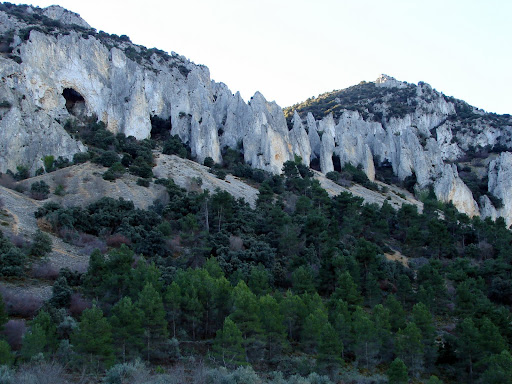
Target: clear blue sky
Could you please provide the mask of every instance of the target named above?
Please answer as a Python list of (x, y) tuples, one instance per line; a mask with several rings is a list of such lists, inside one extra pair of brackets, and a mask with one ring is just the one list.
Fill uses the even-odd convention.
[(78, 13), (94, 28), (112, 33), (129, 35), (134, 43), (176, 52), (199, 64), (207, 64), (214, 80), (226, 83), (233, 92), (239, 91), (246, 100), (259, 90), (269, 99), (284, 107), (324, 92), (347, 87), (363, 80), (372, 81), (384, 73), (408, 82), (424, 81), (448, 95), (457, 97), (489, 112), (512, 113), (512, 0), (506, 0), (315, 0), (182, 0), (178, 1), (134, 0), (38, 0), (31, 3), (41, 7), (57, 4)]

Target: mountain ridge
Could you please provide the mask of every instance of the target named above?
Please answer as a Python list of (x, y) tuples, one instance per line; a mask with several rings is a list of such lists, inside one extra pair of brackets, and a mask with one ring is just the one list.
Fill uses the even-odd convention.
[(506, 176), (512, 164), (506, 154), (512, 143), (512, 120), (509, 115), (488, 114), (459, 100), (445, 96), (425, 83), (412, 85), (384, 75), (374, 82), (360, 84), (341, 91), (325, 94), (284, 111), (275, 102), (269, 103), (259, 91), (245, 104), (239, 93), (233, 94), (225, 84), (212, 81), (207, 67), (195, 64), (181, 56), (132, 44), (128, 37), (96, 32), (79, 16), (60, 7), (38, 8), (3, 4), (0, 10), (3, 56), (0, 60), (2, 101), (0, 111), (3, 144), (0, 148), (0, 171), (12, 170), (25, 161), (32, 172), (41, 167), (44, 156), (71, 158), (74, 153), (86, 151), (86, 147), (63, 129), (67, 123), (85, 118), (101, 120), (114, 133), (120, 132), (141, 139), (151, 135), (151, 119), (156, 116), (167, 122), (171, 134), (176, 135), (191, 148), (192, 155), (200, 164), (207, 156), (220, 164), (224, 148), (240, 149), (247, 165), (280, 174), (284, 162), (299, 156), (304, 164), (325, 173), (340, 171), (345, 164), (362, 167), (369, 179), (382, 178), (390, 168), (401, 183), (411, 178), (418, 191), (432, 188), (438, 200), (452, 203), (462, 212), (471, 216), (504, 217), (509, 226), (512, 222), (512, 199), (506, 191), (512, 186)]

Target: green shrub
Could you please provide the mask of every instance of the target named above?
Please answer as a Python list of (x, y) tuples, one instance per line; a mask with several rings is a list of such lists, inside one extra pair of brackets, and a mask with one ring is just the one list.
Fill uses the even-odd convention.
[(126, 170), (124, 166), (119, 162), (115, 162), (103, 175), (103, 179), (111, 181), (116, 179), (122, 177)]
[(32, 241), (32, 245), (30, 249), (30, 254), (37, 257), (41, 258), (47, 256), (52, 250), (52, 242), (50, 236), (38, 229), (33, 236)]
[(14, 362), (14, 357), (11, 351), (9, 344), (4, 340), (0, 340), (0, 384), (7, 383), (13, 383), (12, 379), (12, 372), (7, 368)]
[(31, 184), (30, 193), (31, 197), (34, 199), (39, 200), (43, 200), (47, 199), (50, 193), (50, 188), (48, 184), (42, 180), (41, 181), (35, 182)]
[(116, 152), (112, 151), (104, 151), (99, 157), (94, 160), (94, 162), (102, 165), (105, 167), (110, 167), (114, 164), (120, 161), (119, 157)]
[(0, 276), (7, 277), (19, 277), (23, 275), (25, 268), (26, 257), (23, 252), (12, 244), (7, 238), (6, 239), (1, 231), (0, 233)]
[(53, 155), (48, 155), (50, 156), (46, 156), (42, 159), (43, 161), (45, 170), (47, 173), (51, 172), (55, 169), (54, 165), (55, 159)]
[(180, 157), (185, 158), (189, 157), (189, 152), (183, 143), (178, 135), (174, 135), (164, 142), (162, 153), (169, 155), (174, 154)]
[(213, 173), (217, 176), (216, 177), (222, 180), (224, 180), (227, 175), (227, 172), (225, 170), (221, 169), (213, 169)]
[(29, 178), (30, 176), (28, 167), (27, 167), (23, 165), (19, 165), (16, 167), (17, 171), (14, 177), (17, 180), (23, 180)]
[(135, 360), (134, 362), (125, 363), (113, 365), (107, 372), (103, 380), (103, 384), (117, 384), (135, 382), (139, 383), (140, 381), (136, 378), (148, 378), (149, 374), (149, 371), (145, 364), (139, 360)]
[(61, 184), (59, 184), (56, 188), (54, 192), (54, 194), (58, 196), (62, 196), (65, 195), (65, 187)]
[(150, 183), (151, 182), (147, 179), (139, 178), (137, 181), (137, 185), (145, 187), (149, 187)]
[(68, 308), (71, 300), (72, 290), (64, 276), (60, 276), (55, 282), (52, 288), (52, 296), (49, 302), (56, 308)]
[(73, 155), (73, 163), (75, 164), (79, 164), (87, 162), (89, 159), (90, 161), (90, 154), (87, 152), (79, 152)]
[(333, 181), (336, 182), (338, 181), (341, 175), (338, 172), (332, 171), (330, 172), (329, 172), (325, 175), (328, 179)]
[(139, 157), (138, 156), (130, 167), (128, 171), (132, 174), (141, 178), (151, 178), (153, 177), (152, 166), (146, 162), (145, 162), (143, 158)]
[(207, 167), (212, 167), (214, 164), (214, 160), (210, 157), (206, 157), (204, 160), (203, 165)]

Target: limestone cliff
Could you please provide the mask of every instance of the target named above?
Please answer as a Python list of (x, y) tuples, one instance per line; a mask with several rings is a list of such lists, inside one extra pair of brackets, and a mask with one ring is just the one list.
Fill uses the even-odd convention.
[(66, 122), (84, 118), (103, 121), (109, 130), (142, 139), (151, 136), (151, 119), (154, 115), (170, 122), (170, 130), (190, 146), (193, 157), (201, 163), (208, 156), (221, 163), (224, 147), (241, 150), (247, 164), (278, 174), (284, 162), (299, 155), (304, 163), (325, 173), (342, 168), (347, 163), (361, 167), (370, 179), (388, 180), (390, 172), (399, 180), (406, 180), (420, 190), (432, 188), (440, 200), (453, 202), (459, 210), (473, 216), (504, 217), (509, 225), (512, 221), (512, 208), (507, 175), (511, 165), (512, 119), (507, 115), (488, 114), (461, 101), (444, 95), (424, 83), (408, 84), (382, 74), (375, 82), (363, 83), (341, 91), (334, 91), (283, 110), (275, 102), (269, 103), (259, 91), (246, 103), (238, 93), (233, 94), (225, 84), (212, 81), (207, 67), (195, 64), (180, 55), (134, 45), (128, 37), (97, 32), (76, 14), (57, 6), (45, 8), (0, 4), (0, 171), (15, 170), (18, 165), (26, 165), (33, 172), (42, 165), (42, 158), (47, 155), (71, 158), (75, 152), (88, 150), (64, 129)]
[[(512, 146), (512, 118), (508, 115), (490, 114), (470, 106), (462, 101), (446, 96), (424, 83), (416, 85), (399, 81), (387, 75), (382, 75), (373, 83), (362, 83), (344, 90), (327, 93), (298, 104), (284, 110), (289, 124), (293, 121), (294, 128), (301, 123), (309, 128), (308, 136), (314, 138), (318, 133), (322, 138), (320, 144), (310, 138), (311, 148), (310, 165), (317, 164), (324, 174), (336, 168), (332, 161), (337, 160), (338, 169), (347, 163), (362, 167), (370, 180), (376, 177), (385, 181), (385, 168), (390, 166), (399, 180), (411, 179), (419, 190), (432, 188), (439, 200), (452, 203), (461, 211), (471, 216), (480, 215), (493, 218), (503, 216), (509, 226), (512, 222), (512, 206), (506, 174), (510, 166), (508, 156)], [(500, 157), (494, 161), (490, 161), (500, 153)]]
[(176, 134), (191, 147), (192, 155), (201, 163), (208, 155), (217, 162), (221, 162), (221, 150), (223, 146), (243, 148), (245, 161), (253, 166), (276, 173), (280, 172), (283, 162), (293, 158), (293, 148), (282, 110), (277, 104), (267, 102), (261, 93), (256, 93), (249, 103), (244, 103), (239, 94), (235, 95), (223, 84), (211, 81), (208, 67), (195, 64), (174, 53), (170, 55), (155, 49), (151, 50), (132, 44), (127, 37), (97, 33), (75, 14), (57, 7), (43, 9), (28, 7), (4, 7), (0, 12), (4, 45), (4, 52), (1, 64), (2, 117), (0, 139), (3, 145), (0, 151), (0, 171), (15, 169), (17, 165), (26, 164), (33, 171), (42, 165), (41, 158), (46, 155), (70, 157), (76, 152), (85, 150), (84, 146), (73, 140), (62, 128), (68, 120), (81, 116), (94, 116), (105, 123), (110, 131), (124, 133), (140, 139), (149, 137), (151, 132), (151, 115), (171, 120), (172, 134)]

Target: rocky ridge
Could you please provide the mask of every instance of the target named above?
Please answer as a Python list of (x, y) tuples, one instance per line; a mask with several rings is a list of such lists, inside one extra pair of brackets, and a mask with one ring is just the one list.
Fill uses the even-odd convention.
[(151, 117), (156, 116), (169, 121), (170, 130), (190, 146), (194, 158), (201, 163), (207, 156), (220, 163), (224, 147), (237, 148), (243, 152), (246, 164), (278, 174), (284, 162), (298, 155), (305, 164), (326, 173), (339, 169), (347, 163), (362, 167), (370, 180), (375, 180), (387, 166), (400, 181), (411, 177), (419, 190), (432, 187), (439, 200), (452, 202), (459, 210), (471, 216), (504, 217), (509, 226), (512, 222), (512, 196), (506, 192), (510, 189), (510, 157), (512, 122), (511, 116), (488, 114), (461, 101), (446, 96), (424, 83), (408, 84), (384, 75), (375, 81), (319, 96), (283, 111), (276, 103), (267, 101), (258, 91), (246, 104), (239, 93), (233, 94), (225, 84), (212, 81), (207, 67), (195, 64), (180, 55), (134, 45), (128, 37), (97, 32), (77, 15), (60, 7), (38, 8), (1, 4), (0, 9), (0, 96), (0, 171), (13, 170), (22, 163), (34, 171), (42, 165), (42, 158), (47, 155), (72, 157), (74, 153), (87, 150), (84, 145), (71, 137), (64, 127), (67, 122), (87, 116), (102, 120), (111, 131), (124, 133), (142, 139), (151, 135)]
[(341, 168), (346, 162), (361, 167), (372, 181), (383, 168), (390, 167), (400, 181), (411, 177), (418, 190), (432, 188), (437, 198), (444, 202), (452, 202), (460, 211), (469, 215), (495, 218), (503, 216), (509, 226), (512, 222), (512, 196), (505, 191), (510, 185), (505, 181), (512, 142), (512, 118), (508, 115), (490, 114), (470, 106), (464, 102), (444, 95), (425, 83), (409, 84), (382, 74), (374, 83), (363, 83), (345, 90), (328, 93), (291, 107), (285, 111), (289, 125), (295, 129), (303, 125), (307, 126), (311, 147), (310, 166), (314, 164), (324, 173)]

